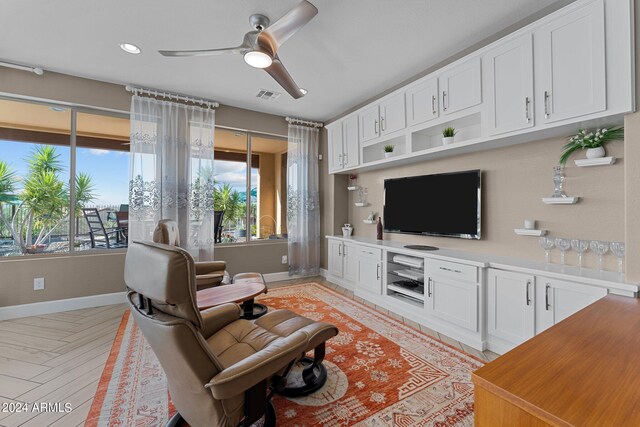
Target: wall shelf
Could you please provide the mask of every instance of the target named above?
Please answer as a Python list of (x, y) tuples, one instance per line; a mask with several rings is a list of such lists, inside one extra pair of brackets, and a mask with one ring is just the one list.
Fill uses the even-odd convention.
[(546, 235), (547, 231), (548, 230), (542, 229), (514, 229), (514, 231), (517, 235), (528, 236), (542, 236)]
[(369, 220), (365, 219), (363, 220), (362, 220), (364, 224), (376, 224), (377, 222), (377, 220)]
[(348, 186), (347, 189), (349, 191), (356, 191), (360, 189), (360, 186), (356, 185), (354, 186)]
[(575, 204), (579, 201), (580, 197), (549, 197), (545, 198), (542, 198), (543, 203), (551, 205), (556, 204), (564, 205), (565, 204)]
[(583, 159), (575, 160), (575, 165), (579, 167), (583, 167), (602, 166), (611, 165), (615, 163), (617, 159), (616, 157), (606, 157), (602, 158), (588, 159)]
[(369, 203), (365, 202), (363, 203), (358, 202), (354, 203), (356, 207), (364, 207), (369, 206)]

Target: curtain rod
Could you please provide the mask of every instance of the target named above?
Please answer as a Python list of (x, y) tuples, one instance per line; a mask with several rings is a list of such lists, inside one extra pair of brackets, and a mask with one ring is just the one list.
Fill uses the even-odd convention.
[(206, 106), (209, 108), (215, 108), (219, 107), (219, 103), (211, 100), (196, 98), (178, 94), (165, 92), (152, 89), (137, 87), (130, 85), (126, 85), (125, 88), (128, 92), (131, 92), (135, 95), (142, 94), (146, 94), (152, 96), (166, 98), (170, 100), (173, 99), (198, 104), (202, 106)]
[(40, 76), (44, 74), (44, 70), (42, 68), (12, 63), (10, 62), (0, 61), (0, 66), (10, 68), (16, 69), (24, 71), (32, 72), (37, 75), (41, 75)]
[(323, 127), (323, 123), (310, 121), (305, 120), (296, 118), (288, 117), (286, 117), (286, 121), (292, 124), (301, 124), (319, 128)]

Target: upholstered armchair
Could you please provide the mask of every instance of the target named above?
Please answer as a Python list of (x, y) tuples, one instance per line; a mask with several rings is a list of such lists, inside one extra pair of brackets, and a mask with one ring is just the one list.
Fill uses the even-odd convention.
[(293, 364), (300, 359), (309, 343), (307, 331), (294, 330), (284, 335), (282, 329), (276, 331), (281, 317), (268, 318), (273, 314), (298, 316), (286, 310), (276, 310), (263, 317), (260, 325), (240, 318), (240, 307), (235, 304), (226, 304), (200, 312), (196, 303), (195, 263), (189, 253), (178, 247), (147, 242), (134, 242), (129, 246), (125, 264), (125, 281), (129, 289), (127, 297), (133, 318), (156, 355), (166, 374), (172, 400), (179, 413), (171, 420), (170, 425), (178, 425), (182, 418), (193, 427), (210, 426), (248, 426), (265, 415), (265, 426), (275, 425), (275, 414), (270, 399), (269, 389), (283, 389), (286, 382), (285, 378)]
[[(229, 283), (229, 276), (226, 270), (226, 263), (223, 261), (199, 261), (195, 263), (196, 273), (196, 282), (198, 290), (213, 287), (225, 283)], [(157, 224), (153, 234), (153, 241), (157, 243), (161, 243), (180, 247), (180, 236), (177, 224), (174, 220), (161, 219)]]

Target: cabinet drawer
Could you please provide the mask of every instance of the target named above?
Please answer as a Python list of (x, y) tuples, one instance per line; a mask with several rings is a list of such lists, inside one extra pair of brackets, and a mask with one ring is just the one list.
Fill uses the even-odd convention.
[(357, 254), (359, 257), (366, 258), (374, 260), (381, 260), (382, 258), (382, 250), (380, 249), (364, 247), (356, 247), (357, 251)]
[(443, 277), (448, 277), (456, 279), (476, 283), (478, 282), (478, 268), (476, 267), (458, 263), (440, 260), (429, 259), (427, 263), (430, 275), (435, 275)]

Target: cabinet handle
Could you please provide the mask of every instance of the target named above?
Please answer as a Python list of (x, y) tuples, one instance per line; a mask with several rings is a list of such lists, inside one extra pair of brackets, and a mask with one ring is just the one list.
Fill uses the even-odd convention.
[(343, 167), (344, 165), (344, 159), (343, 161), (344, 154), (339, 154), (339, 163), (340, 167)]
[(443, 267), (439, 267), (440, 270), (451, 272), (457, 273), (459, 274), (463, 272), (460, 270), (447, 268)]
[(381, 131), (385, 131), (386, 130), (385, 123), (385, 118), (384, 116), (380, 118), (380, 125)]
[(380, 276), (380, 265), (378, 262), (377, 267), (377, 279), (378, 281), (381, 277)]
[(338, 255), (340, 256), (344, 255), (342, 253), (342, 249), (341, 249), (343, 245), (341, 243), (338, 247)]
[(432, 114), (435, 115), (437, 114), (436, 107), (436, 95), (432, 95)]
[(348, 162), (348, 157), (347, 153), (343, 153), (342, 157), (343, 159), (343, 166), (346, 166)]
[(376, 135), (379, 134), (378, 125), (378, 121), (376, 118), (374, 121), (374, 132)]
[(548, 103), (549, 97), (550, 99), (550, 94), (548, 91), (544, 91), (544, 112), (545, 118), (549, 118), (550, 113), (549, 112)]
[(526, 123), (530, 123), (530, 99), (529, 97), (525, 97), (525, 115)]
[(432, 296), (432, 292), (431, 287), (432, 279), (430, 278), (428, 278), (428, 290), (427, 288), (428, 293), (428, 297), (431, 297)]
[(446, 111), (448, 108), (448, 106), (446, 102), (447, 95), (446, 91), (443, 91), (442, 94), (442, 99), (443, 111)]
[(547, 283), (545, 289), (545, 310), (547, 310), (548, 311), (550, 307), (549, 299), (549, 295), (550, 285), (551, 284)]
[(531, 281), (527, 281), (526, 286), (526, 305), (529, 306), (531, 302), (530, 295), (530, 291)]

